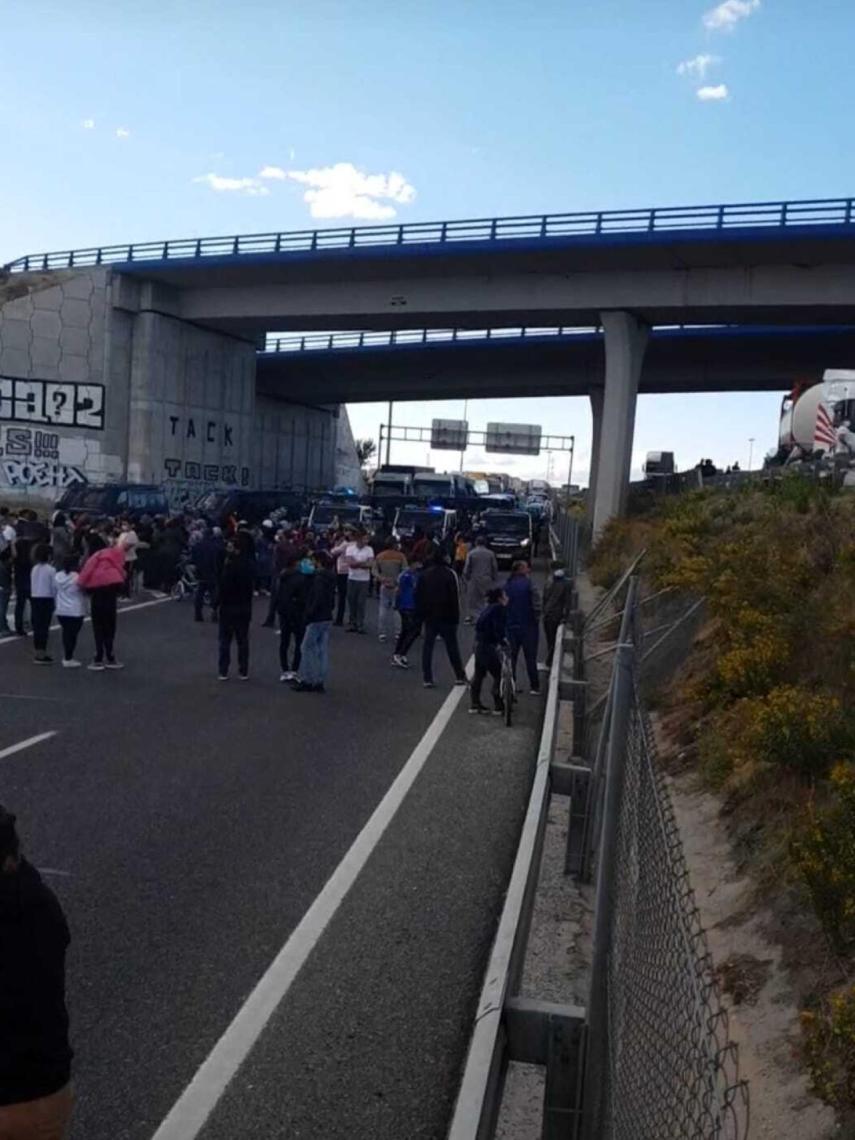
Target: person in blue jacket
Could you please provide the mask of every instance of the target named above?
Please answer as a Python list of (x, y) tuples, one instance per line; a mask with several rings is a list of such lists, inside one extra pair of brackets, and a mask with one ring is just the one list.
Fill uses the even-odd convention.
[(409, 668), (408, 653), (421, 632), (421, 624), (416, 609), (416, 589), (421, 568), (421, 563), (417, 561), (411, 563), (398, 577), (395, 604), (400, 616), (401, 625), (391, 664), (400, 668)]
[(506, 609), (509, 599), (502, 588), (492, 588), (487, 593), (487, 605), (478, 616), (475, 626), (474, 672), (470, 687), (470, 703), (469, 712), (474, 714), (485, 713), (489, 711), (481, 702), (481, 687), (488, 672), (493, 678), (494, 715), (500, 715), (505, 711), (500, 693), (501, 665), (499, 649), (506, 639)]
[(542, 607), (539, 593), (532, 582), (530, 565), (524, 561), (518, 561), (513, 564), (511, 573), (505, 588), (508, 599), (507, 614), (507, 629), (511, 652), (511, 661), (515, 673), (520, 650), (522, 650), (528, 675), (531, 694), (539, 694), (540, 688), (537, 660), (540, 615)]

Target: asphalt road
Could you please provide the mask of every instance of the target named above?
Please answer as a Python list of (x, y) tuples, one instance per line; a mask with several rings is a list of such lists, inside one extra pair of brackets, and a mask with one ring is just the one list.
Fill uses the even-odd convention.
[[(71, 1140), (149, 1140), (328, 879), (421, 738), (447, 695), (452, 678), (442, 647), (437, 648), (437, 690), (423, 690), (417, 668), (407, 673), (389, 667), (389, 647), (334, 629), (329, 693), (297, 695), (278, 682), (277, 636), (254, 625), (250, 682), (216, 682), (216, 627), (193, 623), (190, 606), (166, 602), (120, 614), (117, 651), (128, 667), (118, 674), (33, 667), (29, 642), (0, 643), (0, 751), (44, 731), (57, 735), (0, 760), (0, 800), (17, 813), (26, 852), (56, 890), (70, 919), (73, 941), (68, 970), (77, 1099)], [(494, 718), (468, 716), (462, 701), (404, 803), (287, 995), (202, 1132), (206, 1140), (263, 1137), (386, 1140), (444, 1136), (485, 964), (514, 852), (532, 768), (542, 702), (526, 696), (513, 731)]]

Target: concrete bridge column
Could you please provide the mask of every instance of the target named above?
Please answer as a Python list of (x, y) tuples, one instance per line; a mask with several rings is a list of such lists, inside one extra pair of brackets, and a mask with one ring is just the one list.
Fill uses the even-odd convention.
[[(604, 312), (600, 317), (604, 332), (606, 365), (595, 482), (593, 528), (595, 537), (602, 531), (609, 519), (621, 513), (625, 505), (629, 480), (637, 394), (643, 360), (650, 330), (629, 312)], [(594, 438), (597, 443), (596, 418), (596, 405), (592, 399), (595, 422)]]
[(592, 415), (592, 440), (589, 469), (588, 492), (586, 502), (586, 516), (589, 522), (593, 521), (594, 506), (596, 501), (598, 468), (599, 464), (602, 427), (604, 392), (602, 388), (590, 389), (589, 395)]

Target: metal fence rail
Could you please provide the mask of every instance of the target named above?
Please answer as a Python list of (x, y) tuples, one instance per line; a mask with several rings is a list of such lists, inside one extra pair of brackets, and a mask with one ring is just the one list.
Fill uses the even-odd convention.
[(605, 239), (621, 235), (697, 231), (724, 231), (836, 227), (854, 225), (854, 198), (820, 199), (596, 211), (384, 225), (167, 240), (42, 253), (21, 257), (2, 267), (10, 272), (31, 271), (141, 262), (305, 253), (369, 248), (530, 241), (591, 237)]
[(589, 806), (595, 823), (597, 846), (597, 893), (594, 955), (588, 1018), (584, 1106), (585, 1140), (745, 1140), (748, 1127), (748, 1090), (739, 1077), (737, 1052), (728, 1037), (727, 1016), (721, 1004), (671, 802), (657, 763), (654, 738), (640, 690), (639, 675), (644, 653), (635, 579), (629, 580), (614, 669), (597, 756), (605, 765), (602, 787)]

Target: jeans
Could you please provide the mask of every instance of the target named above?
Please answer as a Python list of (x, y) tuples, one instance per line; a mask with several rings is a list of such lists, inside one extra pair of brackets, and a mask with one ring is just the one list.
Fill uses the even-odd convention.
[(10, 591), (9, 587), (0, 587), (0, 634), (10, 633), (10, 629), (7, 618), (7, 613), (10, 597)]
[(539, 692), (540, 685), (537, 667), (537, 655), (539, 635), (538, 627), (534, 624), (526, 627), (514, 627), (508, 629), (508, 638), (511, 650), (511, 662), (515, 677), (519, 653), (522, 648), (531, 691)]
[(337, 625), (342, 625), (344, 620), (346, 603), (348, 592), (348, 576), (346, 572), (345, 574), (337, 574), (336, 578), (337, 588), (337, 605), (335, 621)]
[(73, 659), (78, 637), (84, 621), (83, 617), (65, 616), (59, 616), (58, 621), (61, 627), (64, 660), (69, 660)]
[(383, 637), (397, 637), (397, 625), (395, 603), (395, 590), (385, 588), (381, 585), (378, 607), (378, 634)]
[[(279, 650), (280, 664), (282, 672), (298, 672), (301, 664), (301, 645), (304, 637), (305, 627), (302, 621), (283, 614), (280, 618), (280, 641)], [(289, 667), (288, 660), (290, 643), (293, 636), (294, 644), (293, 664)]]
[(195, 619), (202, 620), (204, 615), (204, 604), (206, 592), (208, 596), (212, 612), (212, 616), (216, 616), (217, 605), (216, 604), (216, 583), (211, 580), (206, 580), (200, 579), (197, 584), (194, 596)]
[(232, 638), (236, 641), (237, 647), (238, 671), (243, 676), (248, 675), (249, 663), (249, 629), (251, 613), (243, 609), (237, 610), (220, 607), (219, 615), (219, 672), (221, 676), (227, 676), (230, 668)]
[(449, 622), (436, 622), (425, 621), (422, 661), (423, 677), (425, 682), (433, 682), (433, 652), (435, 642), (438, 636), (444, 641), (451, 666), (457, 680), (466, 679), (457, 638), (457, 624)]
[(406, 656), (421, 632), (421, 622), (414, 610), (400, 610), (401, 628), (396, 644), (394, 652), (396, 656)]
[(310, 622), (305, 628), (302, 644), (302, 658), (299, 670), (299, 680), (305, 684), (314, 685), (325, 685), (329, 670), (329, 645), (331, 621)]
[(54, 598), (35, 597), (30, 599), (34, 651), (38, 653), (44, 653), (48, 647), (49, 631), (54, 608)]
[(30, 587), (29, 578), (22, 580), (16, 580), (15, 587), (16, 593), (15, 616), (15, 632), (19, 634), (24, 634), (24, 616), (26, 605), (30, 597)]
[(95, 644), (95, 662), (101, 662), (106, 654), (107, 660), (112, 662), (114, 658), (114, 642), (116, 629), (117, 596), (119, 587), (109, 586), (96, 588), (91, 591), (91, 615), (92, 627)]
[(472, 707), (478, 707), (481, 703), (481, 690), (483, 682), (488, 673), (493, 677), (492, 693), (495, 707), (499, 710), (502, 706), (500, 694), (501, 662), (499, 654), (495, 646), (483, 646), (476, 644), (475, 655), (475, 665), (470, 694), (470, 703)]
[(551, 666), (552, 662), (557, 632), (562, 619), (553, 617), (544, 617), (543, 622), (547, 649), (546, 664)]
[(350, 626), (362, 631), (365, 625), (365, 613), (370, 581), (348, 580), (348, 605)]

